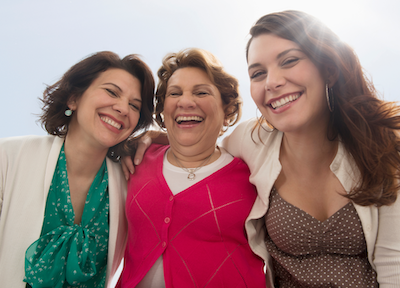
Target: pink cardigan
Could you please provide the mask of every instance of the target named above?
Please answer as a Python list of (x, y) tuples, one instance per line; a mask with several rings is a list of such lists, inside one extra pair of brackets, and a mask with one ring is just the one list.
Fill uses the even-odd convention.
[(126, 213), (128, 221), (128, 241), (125, 253), (125, 266), (119, 282), (119, 287), (135, 287), (146, 274), (158, 258), (163, 255), (164, 276), (166, 287), (266, 287), (265, 276), (263, 272), (264, 262), (250, 250), (244, 230), (244, 224), (256, 197), (256, 191), (253, 185), (249, 183), (249, 169), (242, 160), (235, 158), (231, 163), (208, 177), (174, 196), (170, 190), (162, 174), (163, 156), (169, 146), (152, 145), (147, 151), (142, 164), (136, 168), (135, 174), (129, 179), (126, 206)]

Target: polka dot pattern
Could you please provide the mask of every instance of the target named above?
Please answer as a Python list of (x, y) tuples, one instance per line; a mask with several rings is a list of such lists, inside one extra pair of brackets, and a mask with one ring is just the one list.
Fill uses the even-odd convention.
[(109, 204), (108, 185), (108, 177), (105, 159), (88, 192), (80, 224), (74, 224), (75, 215), (73, 209), (69, 189), (65, 155), (62, 147), (47, 198), (44, 221), (40, 238), (31, 245), (26, 251), (25, 272), (25, 281), (35, 287), (104, 287), (105, 283), (108, 245), (109, 226), (108, 221)]
[(273, 188), (270, 197), (270, 207), (265, 217), (267, 230), (266, 242), (267, 250), (272, 255), (276, 286), (281, 287), (377, 287), (376, 274), (368, 261), (366, 244), (360, 220), (352, 203), (346, 205), (325, 221), (321, 222), (305, 212), (282, 199), (277, 191)]

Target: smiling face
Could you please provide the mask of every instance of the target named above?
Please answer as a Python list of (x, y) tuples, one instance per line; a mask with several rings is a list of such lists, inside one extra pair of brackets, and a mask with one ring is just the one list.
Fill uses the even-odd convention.
[(327, 129), (329, 118), (329, 113), (325, 95), (325, 85), (326, 81), (320, 71), (295, 42), (281, 38), (273, 34), (262, 34), (252, 39), (248, 52), (248, 71), (251, 83), (251, 94), (254, 101), (265, 118), (268, 121), (279, 130), (285, 132), (301, 132), (310, 129)]
[(141, 102), (141, 85), (139, 80), (126, 71), (121, 69), (109, 69), (102, 73), (95, 79), (82, 96), (75, 100), (71, 99), (68, 103), (68, 107), (74, 111), (71, 121), (69, 125), (67, 137), (72, 137), (77, 141), (82, 141), (94, 148), (107, 149), (123, 141), (132, 133), (138, 122), (140, 116)]
[(204, 71), (198, 68), (190, 67), (177, 69), (169, 79), (165, 98), (163, 116), (164, 114), (164, 123), (168, 133), (168, 137), (172, 148), (185, 147), (193, 148), (196, 153), (200, 153), (208, 149), (214, 148), (220, 131), (224, 123), (225, 116), (220, 92)]

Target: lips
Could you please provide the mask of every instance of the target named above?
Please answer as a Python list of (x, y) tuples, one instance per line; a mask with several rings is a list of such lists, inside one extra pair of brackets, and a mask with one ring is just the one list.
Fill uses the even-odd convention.
[(296, 93), (294, 94), (288, 95), (279, 99), (275, 101), (272, 101), (269, 105), (274, 109), (282, 108), (284, 106), (295, 101), (296, 100), (301, 96), (301, 93)]
[(123, 125), (106, 116), (104, 116), (104, 115), (100, 117), (101, 120), (106, 123), (119, 130), (122, 129)]
[(199, 123), (203, 121), (205, 119), (199, 116), (179, 116), (174, 120), (179, 124), (186, 124)]

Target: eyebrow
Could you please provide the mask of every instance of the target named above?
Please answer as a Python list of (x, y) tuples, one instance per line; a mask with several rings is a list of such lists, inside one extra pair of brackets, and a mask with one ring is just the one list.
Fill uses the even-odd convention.
[(138, 98), (134, 98), (131, 100), (136, 101), (142, 103), (142, 100)]
[[(292, 51), (298, 51), (302, 53), (305, 53), (301, 50), (296, 48), (292, 48), (285, 50), (277, 55), (276, 59), (278, 59), (282, 57)], [(259, 67), (259, 66), (263, 66), (259, 63), (253, 63), (255, 64), (251, 64), (248, 68), (248, 70)]]
[(292, 49), (288, 49), (278, 54), (277, 59), (278, 59), (282, 57), (288, 53), (292, 51), (298, 51), (303, 53), (303, 51), (299, 49), (295, 48), (290, 48)]
[(194, 88), (199, 88), (206, 87), (204, 88), (209, 88), (213, 87), (209, 84), (197, 84), (199, 85), (195, 85)]
[[(206, 88), (210, 88), (212, 87), (211, 84), (196, 84), (198, 85), (194, 85), (195, 90), (196, 89), (204, 87)], [(181, 88), (181, 87), (177, 85), (172, 85), (168, 87), (167, 88), (167, 89), (174, 88), (182, 89)]]
[(122, 89), (117, 85), (113, 83), (105, 83), (102, 85), (111, 85), (118, 89), (121, 93), (122, 91)]

